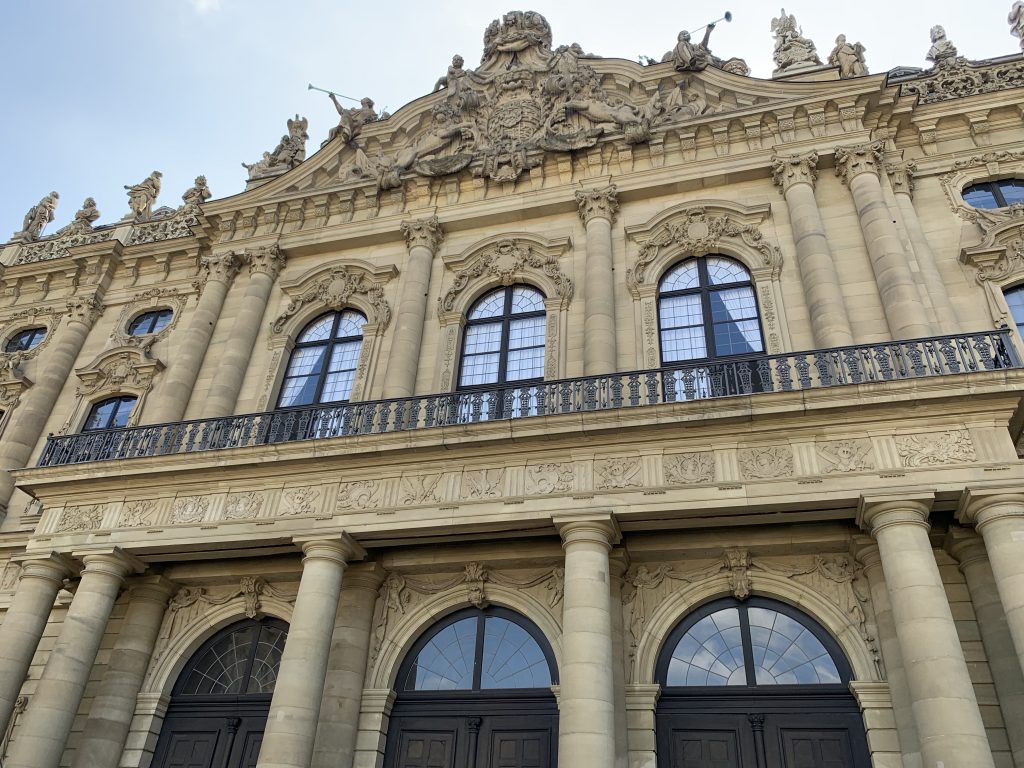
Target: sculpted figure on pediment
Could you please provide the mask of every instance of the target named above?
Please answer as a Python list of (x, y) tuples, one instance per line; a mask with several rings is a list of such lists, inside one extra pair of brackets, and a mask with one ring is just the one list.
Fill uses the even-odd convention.
[(153, 214), (152, 208), (160, 192), (162, 173), (154, 170), (148, 177), (138, 184), (123, 186), (127, 191), (131, 212), (129, 216), (137, 222), (149, 221)]
[(339, 115), (339, 123), (330, 130), (326, 141), (330, 141), (340, 135), (345, 144), (349, 144), (357, 135), (364, 125), (387, 116), (387, 112), (379, 116), (374, 108), (374, 101), (368, 97), (361, 99), (359, 107), (349, 108), (343, 107), (333, 92), (328, 95)]
[(774, 50), (774, 57), (777, 73), (783, 73), (789, 70), (804, 69), (810, 66), (821, 65), (814, 43), (809, 39), (802, 36), (802, 29), (798, 27), (795, 16), (791, 14), (787, 15), (782, 8), (779, 18), (772, 18), (771, 31), (775, 37)]
[(1008, 16), (1008, 22), (1011, 28), (1011, 34), (1019, 39), (1021, 51), (1024, 51), (1024, 0), (1015, 0)]
[(183, 193), (182, 198), (184, 205), (188, 207), (192, 207), (199, 206), (212, 196), (205, 176), (201, 175), (196, 177), (194, 185), (188, 189)]
[(287, 120), (288, 134), (283, 136), (273, 151), (263, 153), (261, 160), (251, 164), (241, 163), (249, 172), (249, 180), (282, 174), (302, 162), (305, 158), (305, 144), (309, 137), (307, 132), (308, 120), (296, 114), (294, 119)]
[(87, 197), (84, 201), (79, 211), (77, 211), (72, 222), (58, 231), (56, 235), (60, 236), (81, 233), (93, 232), (93, 224), (100, 216), (96, 202), (93, 197)]
[(59, 194), (54, 191), (44, 197), (34, 206), (29, 209), (24, 218), (22, 230), (14, 234), (12, 241), (31, 242), (38, 240), (41, 235), (43, 228), (54, 220)]
[(484, 33), (484, 48), (480, 69), (497, 70), (501, 68), (510, 69), (517, 67), (537, 70), (547, 64), (551, 56), (552, 31), (547, 21), (540, 13), (532, 11), (512, 11), (504, 15), (501, 20), (493, 20)]
[(663, 99), (665, 119), (678, 120), (693, 119), (709, 112), (708, 102), (702, 93), (692, 87), (687, 80), (681, 80)]
[(930, 61), (935, 68), (946, 68), (966, 61), (958, 56), (958, 50), (954, 44), (947, 39), (945, 29), (940, 25), (934, 25), (930, 31), (930, 39), (932, 44), (926, 55), (926, 60)]
[(839, 34), (836, 39), (836, 44), (828, 59), (829, 64), (840, 68), (840, 78), (844, 79), (868, 75), (864, 54), (866, 48), (858, 42), (851, 45), (844, 34)]

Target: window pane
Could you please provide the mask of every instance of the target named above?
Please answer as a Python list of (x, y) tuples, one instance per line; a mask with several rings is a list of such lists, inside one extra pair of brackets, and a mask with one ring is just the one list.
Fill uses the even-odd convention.
[(660, 302), (660, 308), (661, 328), (666, 329), (684, 327), (699, 326), (703, 325), (703, 318), (700, 299), (699, 295), (685, 295), (663, 298)]
[(318, 376), (299, 376), (301, 377), (288, 378), (284, 381), (279, 399), (279, 407), (286, 407), (313, 404), (318, 380)]
[(999, 207), (996, 199), (988, 184), (975, 185), (964, 189), (962, 195), (965, 202), (972, 207), (990, 209)]
[(743, 657), (742, 639), (738, 608), (727, 608), (703, 618), (694, 624), (681, 639), (673, 651), (668, 670), (666, 684), (672, 686), (704, 686), (743, 685), (747, 683)]
[(757, 685), (792, 684), (835, 684), (841, 682), (838, 670), (824, 646), (812, 633), (797, 621), (781, 613), (763, 608), (749, 608), (748, 613)]
[(1013, 319), (1019, 333), (1024, 325), (1024, 285), (1005, 291), (1005, 297)]
[(509, 349), (515, 349), (534, 346), (543, 346), (545, 342), (545, 320), (542, 316), (525, 319), (513, 320), (509, 322)]
[(496, 352), (500, 349), (502, 328), (501, 323), (490, 323), (481, 325), (467, 326), (464, 353), (468, 355), (477, 354), (485, 352)]
[(361, 341), (350, 341), (352, 342), (334, 343), (331, 358), (328, 370), (331, 372), (337, 372), (343, 370), (354, 370), (357, 366), (361, 345)]
[(320, 373), (326, 353), (326, 345), (307, 348), (299, 348), (293, 351), (286, 374), (287, 377), (300, 376)]
[(662, 330), (661, 337), (662, 357), (665, 363), (687, 360), (705, 358), (707, 354), (704, 331), (703, 327)]
[(334, 320), (334, 314), (329, 314), (318, 319), (308, 326), (300, 335), (297, 340), (297, 343), (323, 341), (329, 339)]
[(456, 690), (472, 690), (478, 618), (473, 617), (457, 621), (439, 631), (424, 645), (410, 671), (405, 686), (406, 690), (429, 691)]
[(88, 430), (105, 429), (116, 407), (116, 402), (112, 400), (108, 400), (97, 404), (93, 407), (87, 420), (84, 429)]
[(540, 646), (526, 630), (515, 623), (499, 617), (486, 617), (481, 672), (481, 689), (538, 688), (549, 687), (551, 683), (550, 670)]
[(744, 320), (744, 321), (720, 323), (714, 325), (715, 348), (718, 355), (734, 355), (758, 352), (763, 350), (758, 320)]
[(660, 291), (664, 293), (680, 290), (695, 288), (699, 286), (699, 278), (697, 260), (690, 260), (678, 264), (665, 274), (660, 285)]
[(204, 695), (235, 694), (243, 692), (244, 678), (259, 627), (251, 626), (228, 634), (209, 647), (190, 673), (181, 690), (182, 695)]
[(1020, 180), (1005, 180), (998, 183), (1007, 205), (1011, 205), (1015, 203), (1024, 203), (1024, 181)]
[(263, 693), (273, 693), (276, 682), (287, 635), (285, 631), (277, 627), (265, 626), (261, 631), (252, 668), (249, 677), (246, 692), (254, 694)]
[(130, 324), (128, 328), (129, 335), (136, 336), (146, 335), (156, 333), (166, 327), (172, 318), (173, 314), (170, 309), (163, 309), (157, 311), (147, 312), (135, 318)]
[(155, 318), (152, 329), (149, 333), (157, 333), (164, 329), (169, 323), (173, 315), (171, 310), (166, 309), (158, 312)]
[(719, 257), (707, 257), (706, 262), (710, 285), (720, 285), (739, 282), (750, 282), (750, 275), (742, 265), (732, 260)]
[(534, 378), (539, 378), (543, 376), (544, 351), (542, 347), (519, 350), (509, 350), (506, 373), (506, 381), (517, 381)]
[(754, 318), (758, 317), (756, 303), (752, 289), (748, 287), (735, 288), (710, 292), (709, 299), (712, 321), (716, 322)]
[(511, 313), (516, 314), (545, 311), (543, 294), (534, 289), (526, 286), (515, 286), (512, 291), (511, 306)]
[(366, 318), (360, 313), (352, 311), (343, 312), (339, 321), (336, 337), (340, 338), (356, 336), (361, 336), (363, 327), (366, 322)]
[(39, 344), (46, 335), (46, 328), (32, 328), (21, 331), (9, 339), (5, 347), (5, 352), (10, 353), (30, 350)]
[(354, 377), (354, 372), (350, 370), (328, 374), (325, 380), (324, 387), (320, 398), (320, 402), (334, 402), (348, 399), (351, 393)]
[(501, 316), (504, 311), (505, 289), (499, 289), (486, 295), (476, 303), (467, 316), (469, 320), (489, 318)]
[(136, 398), (121, 398), (116, 401), (113, 418), (110, 424), (110, 428), (122, 428), (126, 427), (135, 404)]
[(496, 383), (498, 379), (499, 353), (464, 356), (462, 363), (462, 371), (459, 382), (460, 386), (468, 386), (491, 383)]

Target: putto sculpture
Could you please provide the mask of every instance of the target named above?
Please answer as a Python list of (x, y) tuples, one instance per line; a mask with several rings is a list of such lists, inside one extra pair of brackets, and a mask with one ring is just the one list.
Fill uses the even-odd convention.
[(208, 186), (206, 177), (201, 175), (196, 177), (194, 185), (188, 189), (183, 193), (182, 198), (183, 202), (186, 207), (195, 207), (200, 205), (212, 196), (212, 194)]
[(868, 74), (864, 54), (866, 49), (860, 42), (849, 44), (845, 35), (841, 34), (836, 37), (835, 47), (830, 54), (828, 60), (829, 64), (840, 69), (840, 78), (845, 79), (862, 76)]
[(149, 221), (152, 217), (152, 207), (160, 193), (162, 173), (154, 170), (146, 179), (136, 185), (125, 185), (124, 188), (127, 192), (131, 211), (126, 218), (131, 218), (138, 222)]
[(309, 137), (307, 132), (308, 120), (296, 114), (294, 119), (287, 120), (288, 134), (284, 135), (273, 151), (263, 153), (261, 160), (251, 164), (241, 163), (249, 172), (249, 180), (280, 175), (301, 163), (305, 158), (305, 143)]
[(39, 239), (45, 226), (53, 221), (59, 197), (58, 192), (54, 191), (43, 197), (36, 205), (31, 207), (24, 217), (22, 230), (14, 234), (11, 241), (27, 243), (33, 242)]
[(775, 38), (773, 55), (776, 66), (774, 76), (823, 65), (817, 53), (815, 44), (809, 39), (802, 36), (802, 29), (798, 27), (795, 16), (791, 14), (787, 15), (783, 7), (779, 18), (772, 18), (771, 30)]
[(935, 68), (942, 68), (955, 65), (958, 61), (958, 51), (955, 45), (947, 39), (945, 29), (940, 25), (934, 25), (930, 31), (930, 39), (932, 44), (925, 58), (933, 64)]
[(1011, 34), (1018, 38), (1021, 50), (1024, 51), (1024, 0), (1015, 0), (1008, 16), (1008, 22), (1011, 28)]

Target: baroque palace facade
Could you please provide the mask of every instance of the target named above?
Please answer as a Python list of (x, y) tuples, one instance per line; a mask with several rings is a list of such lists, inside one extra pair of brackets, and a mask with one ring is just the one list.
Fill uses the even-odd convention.
[[(129, 188), (130, 215), (105, 225), (89, 200), (65, 229), (44, 237), (59, 197), (44, 197), (0, 255), (0, 424), (0, 758), (6, 768), (309, 768), (808, 768), (1024, 766), (1024, 475), (1020, 459), (1024, 253), (1024, 58), (966, 61), (937, 26), (927, 68), (867, 74), (862, 47), (840, 38), (826, 64), (788, 15), (774, 20), (776, 73), (754, 80), (741, 59), (722, 60), (684, 33), (662, 61), (637, 64), (558, 45), (540, 14), (513, 11), (486, 28), (481, 65), (469, 71), (458, 56), (432, 92), (389, 116), (337, 104), (341, 120), (321, 149), (306, 159), (306, 120), (296, 116), (278, 147), (250, 166), (246, 192), (214, 201), (201, 176), (177, 209), (155, 207), (161, 174)], [(1019, 1), (1009, 18), (1016, 33), (1024, 26)]]

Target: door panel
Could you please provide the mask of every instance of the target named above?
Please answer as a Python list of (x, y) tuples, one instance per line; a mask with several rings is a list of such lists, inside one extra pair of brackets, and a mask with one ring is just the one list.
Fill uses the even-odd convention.
[(672, 733), (670, 764), (672, 768), (741, 768), (738, 733), (731, 731), (699, 731), (679, 730)]
[(207, 728), (200, 730), (198, 724), (192, 724), (194, 728), (189, 728), (189, 723), (171, 724), (172, 729), (157, 751), (153, 765), (163, 768), (212, 768), (222, 760), (223, 745), (222, 740), (223, 730)]
[(397, 768), (453, 768), (457, 741), (455, 731), (416, 731), (403, 729), (400, 740), (397, 761)]
[(484, 765), (490, 768), (550, 768), (551, 735), (549, 730), (495, 730), (490, 733), (489, 744), (485, 744), (483, 748), (487, 749), (489, 759)]
[(237, 759), (233, 759), (229, 764), (232, 768), (236, 765), (240, 768), (256, 768), (263, 739), (263, 730), (258, 731), (250, 731), (244, 734), (240, 734), (236, 740), (236, 749)]
[(845, 730), (828, 731), (823, 730), (780, 729), (780, 735), (784, 768), (854, 768), (853, 756), (849, 733)]

